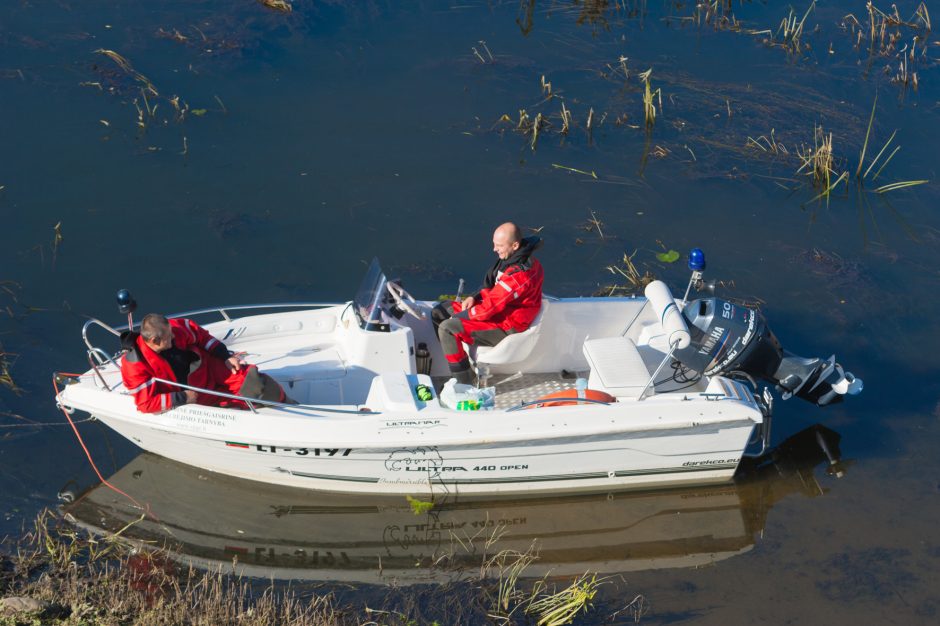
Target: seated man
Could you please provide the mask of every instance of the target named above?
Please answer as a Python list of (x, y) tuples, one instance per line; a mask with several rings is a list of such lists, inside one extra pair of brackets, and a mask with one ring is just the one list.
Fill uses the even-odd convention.
[(493, 237), (493, 249), (499, 258), (484, 278), (483, 289), (459, 302), (448, 302), (435, 306), (432, 316), (450, 370), (460, 383), (475, 384), (476, 380), (462, 343), (494, 346), (509, 334), (521, 332), (527, 329), (540, 310), (542, 295), (543, 272), (540, 262), (530, 256), (541, 246), (541, 239), (534, 237), (523, 239), (517, 224), (507, 222), (496, 228)]
[(237, 408), (248, 408), (244, 402), (214, 395), (186, 390), (153, 379), (159, 378), (205, 389), (259, 399), (290, 403), (279, 384), (266, 374), (260, 374), (254, 365), (247, 366), (207, 331), (193, 321), (186, 319), (168, 319), (161, 315), (148, 313), (140, 323), (140, 332), (126, 331), (121, 335), (122, 345), (126, 351), (121, 363), (122, 378), (126, 389), (133, 394), (138, 410), (145, 413), (162, 412), (184, 404), (192, 403)]

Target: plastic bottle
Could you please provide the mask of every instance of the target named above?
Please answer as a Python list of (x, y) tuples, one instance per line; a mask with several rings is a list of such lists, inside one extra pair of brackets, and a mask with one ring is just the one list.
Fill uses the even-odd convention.
[(583, 378), (578, 378), (575, 384), (577, 392), (577, 397), (580, 399), (586, 399), (586, 391), (588, 384), (587, 379)]

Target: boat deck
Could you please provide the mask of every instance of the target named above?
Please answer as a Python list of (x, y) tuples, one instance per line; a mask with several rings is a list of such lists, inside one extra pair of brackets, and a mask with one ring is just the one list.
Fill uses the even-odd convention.
[[(572, 372), (529, 374), (518, 373), (512, 374), (499, 374), (491, 375), (486, 383), (487, 387), (491, 386), (496, 389), (495, 408), (500, 410), (510, 408), (528, 401), (533, 401), (555, 392), (566, 390), (575, 389), (577, 378), (582, 377), (587, 378), (588, 372)], [(434, 387), (439, 392), (450, 377), (433, 377)]]
[[(566, 371), (554, 373), (532, 373), (492, 374), (484, 385), (495, 388), (495, 408), (501, 410), (539, 399), (555, 392), (575, 389), (577, 378), (589, 378), (590, 370), (572, 372)], [(697, 376), (693, 371), (690, 380), (675, 379), (672, 374), (673, 370), (667, 367), (658, 377), (652, 392), (660, 394), (681, 391), (694, 392), (704, 392), (709, 380)], [(435, 388), (439, 393), (450, 376), (434, 376), (432, 380)], [(649, 359), (647, 365), (651, 373), (659, 363), (653, 359)]]

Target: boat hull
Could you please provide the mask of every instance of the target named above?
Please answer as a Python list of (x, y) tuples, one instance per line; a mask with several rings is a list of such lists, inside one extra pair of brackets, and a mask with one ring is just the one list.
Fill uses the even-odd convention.
[(620, 430), (587, 434), (569, 433), (535, 439), (449, 443), (419, 436), (412, 445), (400, 440), (389, 446), (377, 446), (368, 441), (358, 445), (346, 442), (332, 443), (325, 438), (294, 437), (258, 441), (235, 435), (220, 439), (156, 427), (148, 424), (99, 414), (99, 419), (143, 449), (177, 461), (224, 474), (274, 484), (334, 492), (421, 495), (464, 494), (469, 495), (608, 491), (615, 489), (644, 489), (680, 485), (722, 483), (731, 479), (754, 428), (754, 422), (744, 419), (716, 424), (668, 428)]

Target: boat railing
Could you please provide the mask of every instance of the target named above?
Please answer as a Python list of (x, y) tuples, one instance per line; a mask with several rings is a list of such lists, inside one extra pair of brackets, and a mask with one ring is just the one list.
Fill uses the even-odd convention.
[(115, 359), (116, 355), (110, 355), (100, 348), (94, 347), (87, 351), (88, 361), (97, 378), (106, 390), (111, 391), (120, 383), (116, 383), (114, 387), (110, 386), (105, 379), (98, 367), (110, 362), (114, 366), (116, 370), (120, 370), (120, 366)]
[[(117, 360), (122, 351), (118, 350), (112, 354), (92, 343), (89, 337), (89, 332), (93, 327), (97, 327), (116, 337), (120, 338), (122, 332), (136, 327), (129, 315), (129, 323), (115, 328), (96, 318), (89, 318), (82, 326), (82, 338), (87, 347), (87, 355), (89, 364), (95, 375), (98, 382), (108, 391), (113, 391), (120, 383), (111, 386), (107, 382), (99, 368), (107, 364), (113, 365), (116, 370), (121, 369)], [(169, 315), (168, 318), (192, 317), (199, 315), (218, 314), (226, 321), (232, 321), (228, 312), (264, 309), (321, 308), (336, 306), (341, 303), (303, 302), (305, 303), (279, 303), (236, 305), (221, 307), (213, 307), (182, 312)], [(211, 394), (216, 393), (210, 390), (196, 389), (198, 391)]]
[(595, 404), (608, 405), (612, 403), (610, 402), (588, 398), (570, 397), (562, 400), (556, 399), (542, 399), (523, 402), (506, 409), (506, 412), (510, 412), (533, 407), (549, 405), (557, 403), (572, 404), (580, 403), (581, 404)]
[[(221, 307), (211, 307), (167, 315), (168, 318), (193, 317), (199, 315), (218, 314), (226, 321), (232, 321), (228, 312), (263, 309), (317, 308), (337, 306), (343, 303), (304, 302), (306, 303), (277, 303), (236, 305)], [(113, 327), (96, 318), (89, 318), (82, 327), (82, 337), (89, 350), (95, 349), (88, 337), (88, 332), (93, 326), (97, 326), (115, 336), (120, 337), (121, 332), (133, 328), (129, 324)], [(134, 327), (139, 325), (134, 323)]]
[[(253, 413), (258, 413), (255, 405), (268, 406), (277, 408), (313, 410), (332, 413), (362, 415), (372, 415), (380, 413), (369, 409), (354, 410), (346, 409), (339, 409), (303, 404), (292, 404), (255, 398), (197, 387), (165, 379), (154, 377), (151, 381), (163, 383), (170, 386), (232, 400), (243, 401)], [(130, 395), (128, 391), (124, 393)]]
[(654, 386), (654, 382), (661, 371), (667, 363), (671, 362), (674, 352), (679, 348), (679, 340), (675, 340), (670, 346), (670, 350), (650, 377), (646, 385), (641, 393), (636, 400), (641, 401), (645, 399), (650, 388)]

